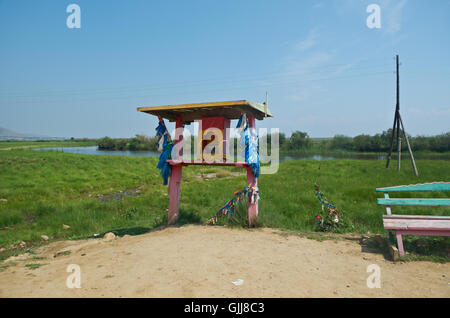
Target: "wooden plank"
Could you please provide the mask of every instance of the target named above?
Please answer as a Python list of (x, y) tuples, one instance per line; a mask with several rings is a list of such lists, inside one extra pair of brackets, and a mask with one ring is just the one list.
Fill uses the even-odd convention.
[(185, 166), (192, 165), (205, 165), (226, 166), (233, 166), (243, 168), (249, 167), (249, 164), (245, 162), (225, 162), (227, 161), (221, 162), (211, 162), (213, 163), (202, 161), (181, 161), (167, 160), (168, 163), (173, 166), (176, 165), (181, 165)]
[(424, 198), (392, 198), (386, 199), (378, 198), (377, 200), (378, 204), (382, 205), (386, 205), (393, 206), (391, 205), (404, 206), (450, 206), (450, 199), (446, 199)]
[(450, 218), (450, 216), (442, 216), (424, 215), (383, 215), (383, 218), (390, 219), (426, 219), (445, 220)]
[(418, 184), (408, 185), (404, 185), (391, 187), (379, 188), (376, 189), (377, 192), (413, 192), (440, 191), (450, 191), (450, 182), (435, 182), (431, 183)]
[(431, 216), (415, 215), (417, 216), (409, 215), (392, 215), (388, 216), (384, 215), (383, 218), (383, 224), (385, 229), (398, 230), (425, 230), (446, 231), (446, 230), (450, 231), (450, 217), (446, 216)]
[(398, 230), (437, 230), (441, 231), (446, 230), (450, 231), (450, 218), (446, 219), (436, 220), (434, 219), (430, 220), (422, 219), (424, 220), (412, 219), (401, 219), (383, 218), (383, 224), (385, 229)]
[(446, 229), (448, 230), (439, 231), (441, 230), (396, 230), (395, 232), (400, 234), (407, 235), (412, 235), (431, 236), (450, 236), (450, 230)]
[(215, 102), (197, 103), (183, 104), (169, 105), (159, 106), (143, 107), (139, 107), (138, 110), (139, 111), (143, 112), (151, 110), (151, 111), (162, 110), (173, 110), (187, 108), (202, 108), (232, 106), (239, 105), (243, 105), (247, 104), (247, 100), (240, 100), (236, 101)]
[(450, 220), (403, 220), (383, 219), (383, 224), (386, 229), (406, 229), (410, 228), (419, 229), (448, 229), (450, 230)]

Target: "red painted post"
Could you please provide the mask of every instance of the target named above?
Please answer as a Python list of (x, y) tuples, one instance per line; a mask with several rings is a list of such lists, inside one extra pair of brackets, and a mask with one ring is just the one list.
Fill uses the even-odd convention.
[[(172, 169), (168, 187), (169, 197), (170, 199), (168, 211), (168, 224), (172, 224), (176, 222), (179, 216), (180, 185), (181, 181), (182, 173), (182, 165), (180, 161), (180, 164), (172, 165)], [(176, 118), (176, 132), (174, 142), (174, 147), (178, 144), (183, 142), (183, 135), (182, 133), (183, 125), (181, 117)], [(182, 160), (182, 144), (180, 144), (181, 148), (176, 147), (180, 150), (179, 154), (181, 157), (178, 159)]]
[(230, 135), (230, 121), (229, 119), (225, 119), (223, 122), (223, 160), (225, 161), (229, 161), (230, 159), (230, 151), (229, 147)]
[[(249, 226), (251, 226), (255, 225), (256, 219), (258, 215), (258, 204), (256, 199), (255, 202), (251, 203), (251, 199), (249, 196), (248, 205), (248, 214)], [(249, 189), (257, 189), (257, 181), (254, 177), (250, 167), (247, 167), (247, 181)], [(256, 129), (255, 124), (255, 117), (253, 116), (248, 116), (249, 125), (249, 129)]]
[(168, 211), (168, 223), (171, 224), (175, 223), (178, 220), (179, 214), (180, 187), (182, 172), (182, 164), (173, 165), (169, 182), (169, 186), (168, 188), (170, 201)]
[(184, 127), (183, 125), (182, 118), (177, 116), (176, 121), (176, 127), (174, 141), (174, 148), (176, 151), (175, 153), (176, 157), (172, 156), (172, 160), (181, 162), (183, 159), (183, 131)]
[[(251, 226), (255, 225), (256, 219), (258, 215), (258, 205), (257, 201), (256, 201), (252, 203), (251, 201), (251, 197), (249, 195), (248, 202), (248, 214), (249, 226)], [(257, 187), (257, 182), (256, 182), (250, 167), (247, 167), (247, 181), (249, 189), (256, 189)]]

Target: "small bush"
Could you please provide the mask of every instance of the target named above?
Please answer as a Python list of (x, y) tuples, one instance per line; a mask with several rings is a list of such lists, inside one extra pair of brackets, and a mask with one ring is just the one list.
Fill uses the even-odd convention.
[(97, 145), (99, 150), (118, 150), (125, 151), (123, 150), (138, 151), (157, 151), (157, 137), (150, 137), (142, 135), (137, 135), (132, 138), (121, 138), (113, 139), (109, 137), (104, 137), (97, 140)]
[(328, 201), (326, 197), (320, 190), (318, 185), (316, 185), (316, 196), (317, 196), (321, 206), (321, 210), (315, 218), (314, 223), (317, 231), (328, 232), (340, 233), (348, 231), (353, 229), (353, 225), (344, 217), (344, 213), (342, 211), (338, 211), (338, 208)]

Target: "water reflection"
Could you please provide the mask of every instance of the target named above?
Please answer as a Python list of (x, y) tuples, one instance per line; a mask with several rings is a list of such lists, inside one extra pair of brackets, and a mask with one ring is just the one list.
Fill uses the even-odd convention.
[(323, 160), (346, 159), (355, 159), (376, 160), (386, 160), (387, 156), (380, 154), (324, 154), (320, 155), (316, 154), (315, 155), (309, 154), (301, 154), (299, 155), (280, 155), (280, 162), (284, 161), (295, 160), (316, 160), (320, 161)]
[[(159, 157), (160, 153), (153, 151), (118, 151), (100, 150), (95, 146), (91, 146), (87, 147), (57, 147), (35, 148), (32, 150), (41, 151), (58, 151), (67, 153), (71, 153), (95, 155), (110, 155), (125, 156), (148, 157)], [(327, 153), (325, 154), (304, 154), (286, 155), (280, 154), (279, 157), (280, 162), (294, 160), (315, 160), (319, 161), (323, 160), (346, 159), (380, 160), (386, 160), (386, 154), (348, 153)], [(446, 153), (441, 156), (429, 156), (425, 154), (414, 155), (415, 159), (438, 160), (450, 160), (450, 153)], [(409, 154), (405, 151), (402, 155), (402, 159), (409, 160)], [(260, 159), (262, 163), (270, 162), (270, 158), (263, 158), (262, 155)], [(396, 160), (397, 154), (393, 152), (392, 159)]]
[[(100, 150), (95, 146), (91, 146), (87, 147), (54, 147), (38, 148), (33, 150), (40, 151), (58, 151), (67, 153), (71, 153), (95, 155), (112, 155), (125, 156), (148, 157), (158, 157), (161, 153), (152, 151), (118, 151)], [(318, 160), (351, 159), (381, 160), (386, 160), (386, 155), (378, 154), (338, 154), (335, 153), (331, 154), (309, 154), (287, 155), (279, 155), (280, 162), (292, 160)], [(261, 162), (266, 162), (265, 158), (261, 158)]]
[(95, 146), (90, 146), (88, 147), (56, 147), (38, 148), (32, 150), (43, 151), (56, 151), (68, 153), (88, 154), (91, 155), (112, 155), (125, 156), (148, 157), (155, 157), (161, 154), (157, 152), (147, 151), (120, 151), (100, 150)]

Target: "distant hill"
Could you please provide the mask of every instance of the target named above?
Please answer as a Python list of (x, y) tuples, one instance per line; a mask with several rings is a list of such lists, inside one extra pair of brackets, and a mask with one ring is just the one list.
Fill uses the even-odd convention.
[(2, 127), (0, 127), (0, 137), (23, 137), (27, 136), (25, 134), (21, 134), (10, 130)]
[(19, 133), (2, 127), (0, 127), (0, 140), (38, 140), (43, 139), (48, 140), (61, 139), (63, 138), (48, 137), (50, 136), (40, 135)]

